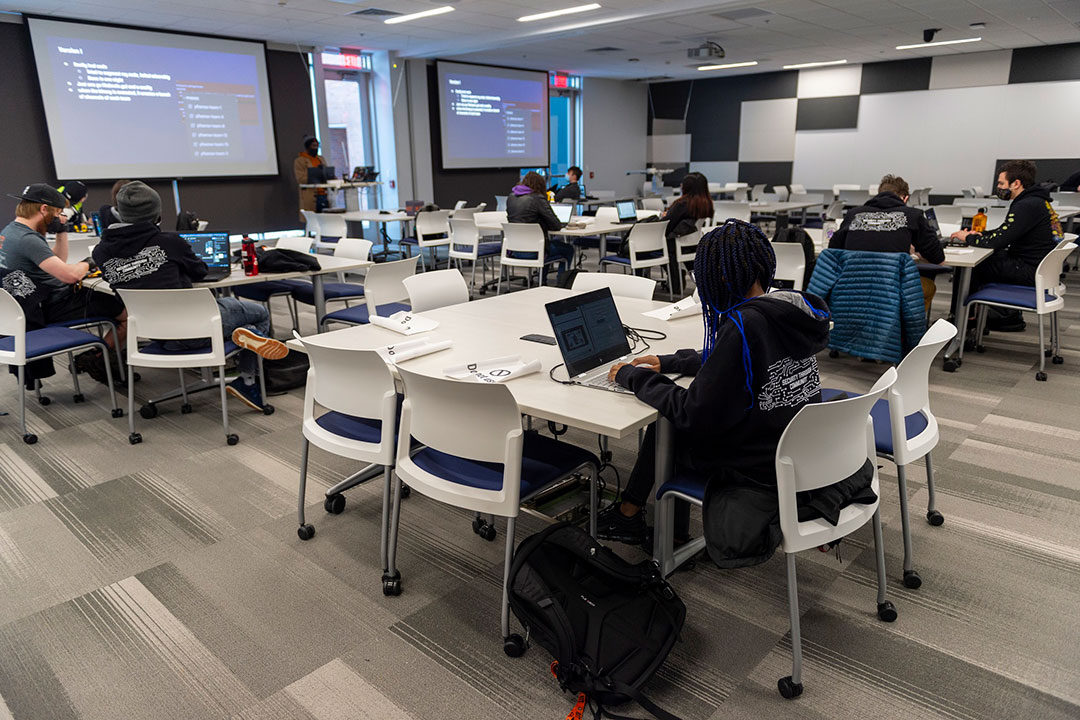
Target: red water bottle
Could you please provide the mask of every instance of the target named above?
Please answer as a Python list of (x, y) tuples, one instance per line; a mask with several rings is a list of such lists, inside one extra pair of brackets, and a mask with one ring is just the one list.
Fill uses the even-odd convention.
[(245, 276), (254, 276), (259, 274), (258, 262), (255, 247), (255, 243), (245, 234), (242, 239), (242, 262), (244, 270)]

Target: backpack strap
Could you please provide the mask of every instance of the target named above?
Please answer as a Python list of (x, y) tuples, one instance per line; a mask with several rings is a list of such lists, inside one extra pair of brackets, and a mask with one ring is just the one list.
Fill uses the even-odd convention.
[[(627, 696), (658, 720), (681, 720), (680, 718), (662, 709), (638, 691), (630, 686), (617, 681), (610, 681), (608, 689), (619, 694)], [(604, 708), (602, 704), (598, 704), (595, 720), (601, 720), (606, 717), (612, 720), (639, 720), (626, 716), (614, 714)]]

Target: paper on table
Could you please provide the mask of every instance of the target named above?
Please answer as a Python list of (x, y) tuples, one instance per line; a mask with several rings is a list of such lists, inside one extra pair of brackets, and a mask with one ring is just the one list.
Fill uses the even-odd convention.
[(541, 362), (536, 359), (528, 361), (524, 360), (518, 355), (492, 358), (464, 365), (449, 367), (443, 371), (446, 376), (456, 379), (471, 379), (476, 382), (501, 383), (514, 378), (537, 372), (541, 369)]
[(405, 335), (410, 335), (432, 330), (439, 325), (438, 321), (407, 311), (400, 311), (387, 318), (375, 315), (370, 318), (370, 323)]
[(683, 317), (701, 314), (701, 305), (697, 303), (695, 297), (691, 296), (674, 303), (655, 310), (644, 312), (642, 315), (668, 321)]
[(953, 255), (974, 254), (974, 248), (964, 248), (948, 247), (943, 251), (948, 255)]
[(434, 340), (430, 338), (417, 338), (376, 349), (386, 362), (396, 364), (411, 359), (446, 349), (452, 347), (452, 340)]

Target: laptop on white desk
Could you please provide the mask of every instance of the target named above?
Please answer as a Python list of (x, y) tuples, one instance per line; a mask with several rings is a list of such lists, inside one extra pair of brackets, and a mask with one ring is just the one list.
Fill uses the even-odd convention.
[(599, 289), (545, 304), (547, 313), (571, 383), (577, 385), (632, 395), (629, 390), (607, 379), (610, 368), (615, 362), (630, 362), (631, 352), (624, 328), (609, 288)]
[(207, 264), (209, 270), (202, 282), (214, 282), (222, 280), (230, 276), (231, 272), (231, 258), (230, 245), (227, 233), (180, 233), (180, 237), (190, 244), (196, 256)]

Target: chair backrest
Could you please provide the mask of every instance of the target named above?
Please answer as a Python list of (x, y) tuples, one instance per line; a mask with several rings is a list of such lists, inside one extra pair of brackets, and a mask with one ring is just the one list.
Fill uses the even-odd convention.
[(347, 224), (344, 215), (340, 213), (322, 213), (319, 220), (320, 226), (320, 237), (334, 237), (339, 238), (348, 236)]
[(943, 318), (936, 321), (926, 332), (917, 346), (908, 353), (897, 367), (897, 380), (889, 391), (890, 407), (895, 402), (897, 411), (901, 418), (919, 411), (929, 409), (929, 399), (928, 388), (930, 367), (939, 351), (957, 335), (957, 327)]
[(984, 197), (984, 190), (982, 186), (973, 186), (974, 197)]
[(301, 213), (305, 220), (306, 225), (305, 230), (306, 234), (319, 239), (321, 232), (321, 227), (319, 215), (313, 211), (307, 210), (301, 210)]
[(417, 240), (422, 245), (426, 243), (435, 242), (442, 244), (449, 242), (450, 224), (449, 211), (444, 209), (439, 211), (426, 211), (417, 213), (415, 220)]
[(860, 186), (856, 184), (833, 184), (833, 191), (834, 197), (839, 197), (841, 191), (848, 190), (859, 190)]
[(212, 292), (207, 288), (144, 290), (121, 289), (117, 290), (127, 310), (128, 316), (128, 335), (127, 350), (129, 358), (137, 352), (137, 339), (172, 340), (210, 338), (212, 356), (224, 363), (224, 344), (220, 311)]
[(304, 420), (313, 417), (313, 401), (326, 409), (359, 418), (384, 419), (388, 407), (390, 411), (390, 438), (394, 438), (396, 409), (396, 391), (392, 373), (383, 358), (376, 351), (344, 348), (321, 343), (318, 335), (301, 340), (310, 362), (305, 399)]
[(471, 220), (477, 212), (487, 205), (482, 203), (476, 207), (463, 207), (455, 210), (452, 219), (460, 219)]
[(374, 264), (368, 268), (364, 283), (364, 292), (369, 316), (377, 315), (376, 307), (382, 305), (408, 300), (408, 292), (403, 282), (405, 278), (415, 274), (416, 266), (419, 259), (419, 254), (402, 260)]
[(773, 278), (780, 280), (793, 281), (794, 289), (800, 291), (804, 289), (805, 284), (806, 254), (801, 244), (792, 242), (777, 242), (772, 244), (776, 259), (776, 270)]
[(409, 299), (411, 310), (417, 313), (446, 306), (468, 302), (470, 298), (468, 286), (459, 270), (452, 268), (444, 270), (430, 271), (417, 275), (411, 275), (403, 280)]
[[(1040, 312), (1044, 312), (1049, 302), (1059, 303), (1062, 301), (1057, 291), (1066, 258), (1078, 247), (1075, 242), (1060, 243), (1044, 257), (1037, 268), (1035, 280), (1037, 308)], [(1047, 291), (1055, 298), (1051, 301), (1047, 300)]]
[(754, 184), (751, 189), (751, 199), (755, 201), (759, 200), (761, 196), (765, 191), (766, 187), (766, 184)]
[(972, 198), (976, 196), (974, 187), (961, 187), (962, 197), (967, 198)]
[(658, 222), (638, 223), (632, 226), (628, 239), (631, 262), (638, 260), (637, 255), (641, 253), (661, 252), (666, 262), (667, 254), (666, 231), (667, 222)]
[(734, 202), (747, 203), (750, 201), (750, 189), (746, 187), (738, 187), (731, 190), (732, 199)]
[(283, 237), (278, 239), (275, 245), (276, 249), (290, 250), (303, 253), (309, 253), (312, 245), (312, 238), (304, 236), (302, 237)]
[(454, 209), (455, 211), (460, 209), (466, 206), (467, 202), (468, 201), (462, 200), (460, 200), (455, 203)]
[(824, 205), (825, 203), (825, 195), (819, 194), (797, 193), (792, 191), (788, 198), (788, 202), (813, 203)]
[(0, 289), (0, 336), (10, 336), (14, 338), (14, 345), (13, 350), (9, 351), (0, 350), (0, 359), (4, 360), (5, 364), (20, 365), (25, 365), (26, 340), (25, 335), (25, 314), (20, 304), (5, 290)]
[(507, 203), (507, 195), (495, 195), (496, 205), (496, 211), (500, 211), (505, 212)]
[(675, 250), (675, 260), (678, 262), (688, 262), (693, 263), (695, 259), (697, 247), (704, 233), (704, 224), (694, 232), (682, 236), (676, 237), (674, 242)]
[(370, 251), (373, 245), (372, 241), (362, 238), (348, 238), (344, 237), (340, 238), (334, 249), (333, 256), (364, 261), (370, 260)]
[(987, 228), (992, 229), (998, 227), (1004, 223), (1008, 213), (1008, 208), (1002, 207), (990, 207), (986, 209), (987, 221)]
[[(491, 512), (507, 517), (516, 517), (519, 511), (521, 458), (523, 439), (520, 411), (509, 389), (502, 384), (464, 382), (414, 373), (399, 367), (398, 373), (405, 390), (396, 460), (398, 472), (415, 489), (440, 501), (482, 512)], [(482, 489), (441, 479), (418, 468), (409, 457), (412, 439), (431, 449), (453, 456), (503, 465), (503, 484), (499, 490)], [(468, 423), (461, 422), (463, 408), (469, 408)]]
[(597, 223), (618, 223), (618, 212), (616, 208), (612, 206), (599, 206), (596, 211), (595, 219)]
[(960, 225), (962, 221), (962, 207), (953, 205), (945, 206), (934, 206), (935, 215), (939, 223)]
[[(473, 216), (473, 221), (477, 226), (496, 227), (500, 228), (504, 223), (508, 222), (507, 213), (504, 211), (478, 211)], [(491, 232), (486, 230), (480, 232)]]
[(864, 205), (870, 198), (870, 191), (854, 189), (841, 189), (839, 193), (839, 200), (846, 205), (850, 205), (859, 206)]
[[(876, 196), (879, 192), (880, 184), (872, 184), (868, 186), (868, 193), (872, 196)], [(912, 199), (914, 199), (916, 191), (911, 192)]]
[(650, 278), (630, 274), (616, 273), (586, 272), (579, 272), (574, 279), (572, 290), (579, 292), (586, 292), (602, 288), (608, 288), (614, 296), (621, 297), (651, 300), (655, 291), (656, 281)]
[(647, 197), (642, 199), (642, 208), (646, 210), (660, 211), (661, 213), (664, 209), (664, 203), (662, 198)]
[[(522, 267), (542, 267), (544, 263), (545, 240), (543, 230), (539, 224), (533, 223), (504, 223), (502, 249), (500, 262), (504, 264)], [(509, 252), (536, 254), (535, 258), (510, 257)]]
[(477, 259), (479, 240), (479, 234), (476, 224), (471, 217), (467, 218), (460, 218), (456, 216), (450, 220), (450, 231), (451, 243), (449, 250), (451, 257), (456, 257), (472, 259)]
[(920, 189), (919, 194), (919, 202), (916, 204), (924, 206), (930, 204), (930, 194), (934, 186), (927, 186)]
[(721, 201), (714, 204), (714, 217), (718, 223), (722, 223), (728, 219), (732, 218), (744, 221), (749, 222), (751, 218), (751, 208), (749, 202), (733, 202)]
[(806, 194), (806, 189), (804, 185), (792, 183), (790, 186), (790, 192), (794, 194)]
[(779, 202), (787, 202), (790, 195), (789, 190), (787, 186), (779, 185), (781, 186), (774, 186), (774, 191), (776, 194)]
[(827, 218), (835, 220), (842, 220), (844, 215), (844, 202), (840, 200), (834, 200), (827, 209), (825, 214)]
[(707, 190), (710, 195), (715, 195), (720, 193), (725, 192), (725, 185), (718, 182), (707, 182)]

